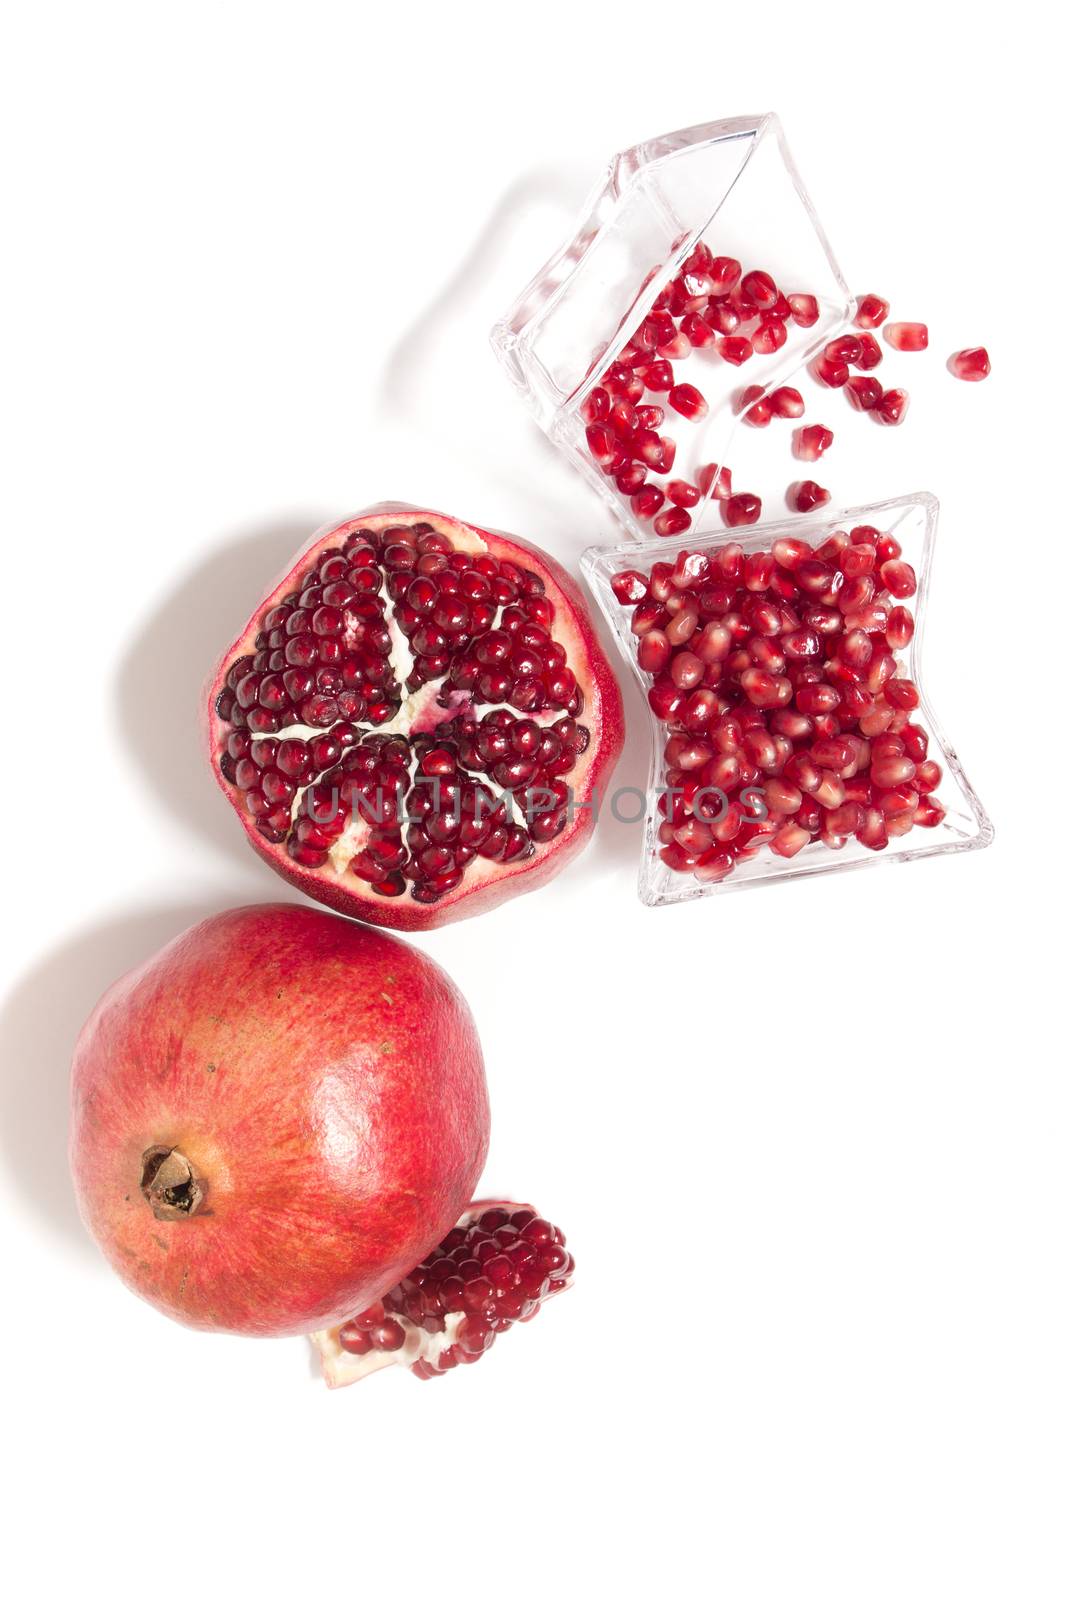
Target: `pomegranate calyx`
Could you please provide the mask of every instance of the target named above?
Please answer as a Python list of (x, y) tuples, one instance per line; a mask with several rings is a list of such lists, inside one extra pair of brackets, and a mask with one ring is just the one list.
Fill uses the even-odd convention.
[(143, 1154), (140, 1188), (156, 1219), (162, 1221), (176, 1221), (194, 1214), (203, 1202), (207, 1188), (190, 1161), (177, 1147), (152, 1146)]

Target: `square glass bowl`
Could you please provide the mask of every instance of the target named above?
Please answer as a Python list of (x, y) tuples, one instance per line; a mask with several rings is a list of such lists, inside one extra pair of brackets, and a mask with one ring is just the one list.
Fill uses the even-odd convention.
[[(705, 504), (746, 404), (741, 398), (747, 386), (779, 387), (850, 321), (855, 306), (787, 148), (777, 116), (766, 115), (703, 124), (647, 141), (615, 157), (587, 204), (574, 234), (539, 271), (490, 335), (497, 354), (541, 426), (613, 510), (627, 532), (641, 539), (670, 532), (670, 527), (653, 528), (655, 509), (633, 499), (636, 476), (662, 492), (673, 479), (694, 487), (696, 498), (661, 508), (681, 512), (675, 531), (699, 525)], [(617, 431), (594, 433), (606, 396), (662, 409), (663, 420), (620, 445)], [(773, 279), (777, 308), (755, 302), (741, 279), (724, 290), (724, 270), (707, 272), (712, 259), (739, 262), (741, 275), (756, 271)], [(791, 293), (813, 297), (802, 318), (778, 315)], [(755, 350), (736, 366), (721, 353), (739, 354), (734, 338), (759, 347), (780, 338), (779, 348)], [(732, 333), (712, 330), (709, 319), (721, 322), (751, 308)], [(706, 411), (693, 417), (693, 395), (674, 396), (674, 385), (693, 386)], [(612, 475), (625, 465), (637, 469), (620, 480)], [(673, 382), (664, 384), (663, 361)]]
[(587, 550), (581, 562), (584, 577), (646, 697), (654, 678), (637, 664), (637, 640), (630, 625), (634, 607), (621, 604), (612, 589), (612, 578), (626, 570), (648, 571), (655, 562), (674, 564), (680, 552), (716, 552), (729, 545), (739, 545), (745, 555), (769, 550), (778, 538), (800, 539), (814, 549), (835, 532), (870, 526), (898, 541), (901, 560), (913, 566), (918, 581), (915, 594), (903, 601), (915, 617), (915, 632), (909, 644), (897, 651), (898, 677), (908, 677), (918, 690), (919, 703), (908, 715), (930, 736), (926, 758), (940, 764), (943, 778), (933, 795), (946, 810), (943, 819), (934, 827), (913, 826), (907, 834), (889, 837), (886, 846), (876, 853), (851, 836), (843, 846), (833, 849), (814, 838), (789, 859), (774, 854), (766, 843), (719, 881), (699, 881), (692, 873), (675, 870), (661, 859), (659, 796), (668, 789), (666, 750), (670, 727), (652, 713), (653, 751), (643, 823), (639, 895), (646, 905), (656, 906), (815, 874), (982, 848), (992, 841), (993, 827), (931, 707), (921, 679), (921, 650), (925, 605), (938, 511), (937, 499), (928, 494), (916, 494), (847, 511), (658, 541), (654, 550), (627, 545)]

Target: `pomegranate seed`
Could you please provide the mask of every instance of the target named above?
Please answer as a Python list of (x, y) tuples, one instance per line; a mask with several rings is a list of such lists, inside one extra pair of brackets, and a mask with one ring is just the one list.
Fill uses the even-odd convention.
[(788, 336), (784, 321), (778, 317), (769, 315), (764, 317), (753, 332), (751, 341), (754, 351), (760, 354), (772, 354), (783, 346)]
[(928, 329), (926, 324), (917, 322), (896, 322), (886, 324), (882, 329), (883, 338), (895, 349), (902, 352), (915, 352), (925, 350), (928, 345)]
[(672, 506), (655, 517), (653, 524), (656, 534), (662, 537), (669, 537), (685, 531), (691, 526), (692, 519), (688, 511), (678, 506)]
[(881, 571), (882, 582), (895, 598), (903, 599), (915, 594), (917, 587), (917, 581), (914, 569), (911, 565), (899, 559), (884, 561)]
[(754, 352), (752, 343), (746, 338), (742, 336), (728, 336), (720, 339), (717, 349), (722, 358), (732, 365), (740, 365), (751, 358)]
[(666, 484), (666, 496), (675, 506), (690, 508), (698, 503), (702, 493), (696, 486), (682, 479), (673, 479)]
[(830, 499), (830, 491), (817, 484), (814, 480), (804, 480), (792, 486), (791, 499), (796, 510), (800, 512), (806, 512), (828, 503)]
[(688, 339), (694, 348), (705, 348), (714, 343), (715, 335), (713, 330), (702, 315), (695, 313), (688, 313), (682, 318), (680, 326), (682, 332)]
[(819, 306), (816, 297), (808, 294), (792, 294), (787, 297), (793, 318), (799, 327), (806, 328), (813, 326), (819, 319)]
[(889, 310), (889, 305), (887, 301), (876, 295), (867, 295), (860, 298), (854, 320), (854, 325), (862, 329), (872, 329), (878, 327), (884, 322)]
[(733, 527), (752, 524), (759, 520), (762, 509), (762, 502), (758, 496), (744, 491), (730, 496), (723, 502), (723, 518), (727, 526)]
[(897, 388), (884, 391), (875, 409), (876, 418), (886, 425), (897, 426), (904, 420), (910, 401), (908, 391)]
[(713, 334), (728, 335), (735, 333), (741, 322), (740, 315), (729, 300), (717, 300), (711, 304), (703, 314), (703, 319)]
[(861, 333), (858, 337), (860, 352), (857, 364), (862, 370), (869, 370), (879, 365), (883, 358), (882, 348), (871, 333)]
[(646, 576), (633, 569), (628, 569), (614, 575), (611, 581), (611, 587), (616, 598), (622, 605), (634, 605), (647, 594), (648, 582)]
[(613, 430), (601, 422), (586, 427), (586, 439), (590, 452), (596, 460), (602, 464), (619, 462), (618, 444)]
[(692, 384), (682, 383), (671, 388), (668, 397), (669, 405), (681, 415), (691, 420), (699, 420), (707, 415), (708, 405), (702, 394)]
[(953, 354), (948, 360), (948, 369), (952, 375), (964, 381), (971, 382), (981, 381), (990, 375), (991, 367), (989, 355), (984, 347), (969, 347)]
[(727, 295), (740, 280), (742, 271), (740, 262), (731, 257), (721, 256), (712, 259), (708, 268), (709, 292), (712, 296), (719, 297)]
[(743, 391), (739, 398), (739, 405), (743, 414), (743, 420), (748, 424), (755, 427), (767, 427), (771, 421), (773, 414), (772, 407), (761, 386), (750, 386)]
[(659, 511), (664, 502), (664, 493), (658, 486), (646, 484), (631, 497), (631, 506), (635, 514), (642, 519), (650, 519)]
[(849, 377), (848, 367), (843, 361), (832, 359), (826, 352), (822, 352), (811, 364), (811, 370), (814, 377), (825, 386), (837, 388), (844, 386)]
[(646, 480), (648, 469), (647, 465), (642, 462), (629, 461), (625, 463), (614, 472), (615, 482), (621, 493), (631, 495), (637, 491)]
[(904, 606), (895, 606), (889, 612), (886, 628), (886, 640), (892, 649), (899, 650), (906, 648), (914, 636), (915, 624), (911, 614)]
[(654, 392), (668, 391), (674, 387), (674, 376), (671, 364), (668, 360), (663, 359), (652, 362), (641, 370), (646, 388)]
[(728, 500), (732, 493), (732, 477), (731, 470), (724, 466), (720, 469), (717, 463), (711, 463), (698, 469), (697, 480), (701, 493), (707, 495), (710, 489), (713, 500)]
[(878, 406), (883, 396), (882, 384), (875, 378), (856, 375), (849, 378), (845, 389), (850, 401), (857, 410), (869, 411)]
[(834, 434), (829, 428), (819, 424), (813, 424), (795, 431), (793, 448), (794, 454), (799, 460), (814, 461), (820, 458), (833, 442)]
[(769, 848), (776, 854), (786, 859), (792, 858), (805, 846), (811, 843), (811, 835), (805, 828), (794, 822), (787, 822), (779, 829), (771, 840)]
[(777, 388), (768, 396), (771, 408), (775, 416), (794, 419), (800, 417), (804, 414), (804, 401), (799, 391), (793, 387), (786, 386)]
[(758, 270), (747, 273), (741, 280), (740, 289), (745, 298), (759, 309), (764, 310), (774, 306), (778, 298), (778, 288), (768, 273)]
[(858, 338), (853, 335), (842, 335), (826, 344), (824, 353), (829, 361), (850, 365), (858, 363), (862, 352), (862, 347)]

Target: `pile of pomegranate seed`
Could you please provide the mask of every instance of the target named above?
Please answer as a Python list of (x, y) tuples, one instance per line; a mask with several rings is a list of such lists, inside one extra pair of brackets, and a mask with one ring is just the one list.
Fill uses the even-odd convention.
[[(612, 478), (638, 518), (652, 521), (655, 533), (665, 537), (684, 533), (692, 524), (690, 510), (708, 490), (699, 480), (715, 469), (703, 468), (697, 483), (676, 479), (662, 485), (654, 481), (655, 475), (670, 476), (676, 453), (675, 438), (662, 431), (668, 409), (685, 422), (700, 422), (708, 413), (708, 403), (697, 386), (677, 379), (673, 365), (698, 350), (739, 367), (755, 356), (775, 354), (787, 341), (790, 321), (801, 329), (814, 326), (820, 312), (814, 295), (783, 294), (767, 271), (746, 270), (736, 258), (713, 255), (706, 243), (698, 242), (601, 380), (581, 405), (589, 454), (604, 473)], [(715, 494), (723, 503), (723, 518), (731, 527), (757, 521), (762, 506), (758, 497), (750, 493)], [(803, 400), (795, 389), (781, 388), (768, 397), (765, 409), (745, 418), (757, 426), (772, 416), (795, 417), (803, 413)], [(648, 404), (647, 393), (659, 398)]]
[(501, 1333), (536, 1316), (542, 1303), (570, 1286), (575, 1266), (563, 1233), (531, 1208), (508, 1202), (484, 1202), (471, 1208), (431, 1254), (377, 1303), (339, 1327), (315, 1337), (331, 1382), (348, 1383), (392, 1362), (399, 1362), (423, 1379), (478, 1361)]
[(900, 673), (899, 655), (914, 637), (914, 618), (904, 602), (916, 594), (917, 578), (893, 536), (862, 525), (833, 533), (815, 548), (798, 538), (779, 538), (770, 549), (746, 551), (737, 542), (655, 563), (647, 573), (629, 568), (611, 580), (617, 601), (630, 609), (639, 666), (651, 676), (648, 704), (669, 730), (666, 751), (668, 792), (660, 798), (659, 857), (669, 867), (704, 882), (719, 881), (765, 846), (784, 859), (815, 843), (837, 851), (852, 839), (875, 852), (916, 827), (933, 828), (946, 814), (933, 793), (942, 780), (941, 767), (927, 757), (928, 733), (910, 720), (920, 701), (916, 685)]
[[(646, 402), (646, 391), (666, 398), (666, 405), (685, 421), (701, 421), (709, 411), (704, 395), (691, 382), (677, 382), (673, 364), (697, 350), (736, 366), (780, 349), (788, 337), (789, 323), (807, 329), (819, 319), (818, 301), (808, 294), (782, 294), (769, 274), (760, 270), (746, 272), (735, 258), (715, 255), (699, 242), (582, 406), (588, 448), (595, 462), (629, 500), (632, 511), (664, 538), (686, 532), (692, 525), (691, 509), (707, 494), (718, 468), (705, 466), (694, 473), (695, 483), (676, 478), (661, 486), (653, 477), (671, 473), (676, 456), (676, 440), (660, 431), (666, 415), (663, 404)], [(889, 301), (869, 293), (858, 301), (854, 323), (859, 331), (832, 338), (809, 364), (812, 376), (824, 387), (842, 389), (853, 406), (887, 427), (901, 425), (910, 405), (909, 393), (868, 374), (883, 361), (883, 351), (872, 330), (878, 327), (889, 346), (902, 353), (926, 350), (930, 338), (925, 323), (887, 321)], [(747, 425), (764, 429), (776, 418), (800, 418), (805, 412), (800, 391), (786, 385), (769, 392), (757, 384), (738, 391), (735, 402)], [(759, 521), (763, 500), (752, 492), (733, 493), (725, 467), (712, 496), (721, 502), (722, 519), (729, 528)], [(947, 363), (954, 377), (977, 382), (990, 374), (989, 353), (978, 347), (956, 352)], [(815, 461), (832, 444), (833, 432), (820, 423), (795, 430), (794, 453), (802, 460)], [(788, 499), (802, 513), (829, 501), (829, 491), (809, 480), (793, 486)]]
[(325, 553), (296, 591), (264, 614), (254, 652), (235, 661), (214, 709), (232, 728), (220, 764), (224, 778), (241, 792), (259, 831), (302, 866), (354, 873), (380, 895), (431, 903), (456, 887), (475, 857), (506, 863), (529, 855), (566, 826), (571, 792), (565, 779), (589, 744), (590, 732), (579, 720), (584, 700), (562, 645), (552, 635), (554, 612), (541, 579), (515, 563), (460, 552), (428, 523), (357, 530)]

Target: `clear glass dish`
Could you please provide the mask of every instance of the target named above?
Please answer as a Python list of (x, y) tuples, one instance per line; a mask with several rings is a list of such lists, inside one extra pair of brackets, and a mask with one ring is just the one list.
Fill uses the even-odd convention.
[[(686, 298), (671, 303), (692, 305), (711, 342), (669, 360), (675, 384), (695, 385), (708, 410), (693, 420), (671, 405), (670, 389), (644, 388), (639, 403), (660, 406), (665, 418), (650, 431), (675, 443), (673, 462), (646, 440), (630, 460), (646, 467), (646, 483), (663, 490), (676, 479), (698, 491), (677, 531), (699, 526), (717, 475), (711, 466), (728, 460), (729, 442), (747, 405), (741, 399), (746, 387), (779, 387), (850, 321), (855, 306), (786, 145), (778, 117), (770, 114), (704, 124), (650, 140), (618, 155), (588, 201), (574, 234), (539, 271), (491, 334), (494, 349), (541, 426), (613, 510), (627, 532), (642, 539), (659, 536), (655, 509), (637, 514), (629, 485), (624, 492), (591, 453), (588, 431), (602, 406), (606, 383), (621, 383), (617, 364), (647, 366), (663, 354), (650, 346), (647, 317), (675, 279), (685, 279)], [(724, 339), (747, 338), (776, 316), (766, 307), (732, 332), (709, 332), (705, 314), (722, 319), (730, 293), (701, 293), (708, 275), (684, 271), (704, 248), (713, 256), (739, 262), (743, 272), (767, 272), (781, 293), (814, 296), (818, 306), (813, 319), (802, 327), (792, 314), (784, 320), (785, 343), (733, 365), (721, 354)], [(679, 309), (672, 319), (681, 331), (686, 313)], [(759, 335), (764, 344), (781, 330)], [(640, 364), (632, 360), (642, 340)]]
[(670, 728), (649, 710), (653, 733), (653, 751), (643, 823), (639, 895), (650, 906), (678, 903), (706, 895), (828, 872), (983, 848), (992, 841), (993, 827), (933, 711), (921, 680), (921, 652), (924, 616), (939, 504), (932, 495), (921, 493), (842, 512), (664, 540), (638, 550), (633, 543), (587, 550), (581, 561), (583, 575), (646, 697), (654, 678), (637, 664), (638, 641), (630, 627), (633, 608), (620, 603), (612, 589), (612, 579), (626, 570), (648, 571), (654, 562), (674, 563), (680, 552), (714, 552), (736, 542), (746, 555), (769, 550), (777, 538), (798, 538), (815, 548), (835, 532), (872, 526), (900, 543), (900, 559), (915, 569), (917, 591), (904, 602), (914, 615), (915, 631), (910, 643), (895, 652), (899, 677), (907, 677), (918, 689), (919, 703), (908, 715), (930, 736), (926, 758), (939, 764), (943, 774), (934, 796), (946, 810), (943, 819), (933, 827), (914, 826), (907, 834), (889, 837), (885, 847), (875, 853), (853, 837), (834, 849), (814, 839), (788, 860), (777, 855), (765, 844), (719, 881), (699, 881), (689, 872), (677, 871), (661, 859), (659, 798), (669, 787), (666, 751)]

